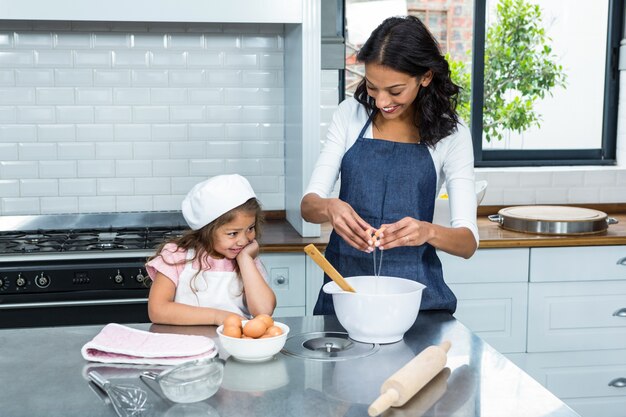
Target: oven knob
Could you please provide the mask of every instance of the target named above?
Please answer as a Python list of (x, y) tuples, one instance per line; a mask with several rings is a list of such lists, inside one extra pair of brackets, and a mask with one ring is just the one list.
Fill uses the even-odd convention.
[(7, 289), (9, 285), (9, 278), (6, 276), (2, 276), (4, 277), (0, 277), (0, 291), (3, 291)]
[(26, 281), (22, 276), (20, 272), (16, 280), (16, 286), (19, 287), (23, 287), (26, 285)]
[(117, 274), (114, 278), (114, 282), (118, 284), (119, 284), (123, 283), (124, 279), (124, 278), (121, 274), (119, 269), (117, 272)]
[(47, 288), (50, 284), (50, 280), (49, 276), (44, 275), (43, 271), (41, 274), (36, 276), (35, 279), (35, 283), (38, 287), (43, 288)]
[(139, 271), (135, 278), (138, 283), (143, 283), (145, 281), (145, 277), (142, 273), (142, 271), (140, 268)]

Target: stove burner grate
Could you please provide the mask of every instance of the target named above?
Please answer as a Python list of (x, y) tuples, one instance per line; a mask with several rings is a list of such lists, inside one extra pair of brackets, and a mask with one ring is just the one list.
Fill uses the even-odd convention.
[(109, 228), (107, 229), (55, 230), (20, 231), (0, 232), (0, 253), (62, 252), (122, 250), (133, 249), (137, 250), (146, 249), (153, 249), (165, 241), (182, 236), (184, 230), (179, 228)]

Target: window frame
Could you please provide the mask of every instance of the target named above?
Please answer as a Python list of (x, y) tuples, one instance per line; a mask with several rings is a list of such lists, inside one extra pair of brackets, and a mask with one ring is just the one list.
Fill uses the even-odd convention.
[(625, 0), (609, 0), (608, 13), (604, 97), (604, 110), (602, 120), (602, 134), (601, 149), (556, 149), (534, 150), (482, 150), (483, 134), (484, 74), (484, 59), (486, 28), (486, 0), (475, 0), (474, 13), (474, 29), (471, 86), (471, 127), (474, 149), (475, 167), (559, 166), (564, 165), (616, 165), (617, 126), (619, 87), (619, 51), (623, 28)]

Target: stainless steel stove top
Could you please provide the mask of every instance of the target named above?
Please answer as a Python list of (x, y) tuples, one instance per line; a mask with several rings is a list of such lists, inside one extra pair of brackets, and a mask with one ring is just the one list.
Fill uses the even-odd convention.
[(147, 257), (153, 255), (157, 246), (164, 241), (182, 234), (187, 227), (180, 212), (147, 212), (143, 213), (81, 214), (29, 216), (0, 216), (0, 327), (27, 327), (49, 325), (95, 324), (113, 322), (148, 322), (146, 302), (151, 281), (147, 276), (145, 265)]
[(153, 249), (165, 240), (182, 236), (184, 229), (174, 227), (168, 228), (147, 228), (96, 229), (57, 231), (42, 230), (18, 232), (0, 232), (0, 254), (19, 253), (66, 252), (120, 250), (130, 250)]
[(144, 213), (80, 214), (29, 216), (8, 216), (0, 217), (0, 255), (33, 254), (43, 255), (47, 254), (116, 251), (139, 251), (149, 253), (165, 240), (181, 236), (187, 227), (180, 212), (148, 212)]

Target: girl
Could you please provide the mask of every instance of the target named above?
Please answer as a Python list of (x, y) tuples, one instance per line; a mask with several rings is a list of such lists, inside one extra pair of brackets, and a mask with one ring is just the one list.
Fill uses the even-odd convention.
[[(441, 309), (454, 313), (456, 306), (456, 298), (444, 281), (440, 263), (435, 248), (467, 259), (475, 252), (478, 240), (472, 142), (468, 129), (459, 119), (455, 111), (455, 101), (460, 88), (450, 80), (450, 69), (433, 36), (419, 19), (409, 16), (388, 18), (373, 32), (358, 54), (357, 59), (365, 64), (365, 76), (356, 91), (355, 96), (341, 103), (328, 130), (327, 139), (301, 203), (302, 217), (313, 223), (331, 222), (333, 229), (325, 255), (343, 276), (372, 275), (373, 265), (371, 252), (377, 248), (385, 251), (382, 267), (383, 275), (400, 277), (416, 280), (426, 285), (421, 305), (421, 309)], [(451, 212), (451, 228), (432, 224), (435, 199), (444, 180), (450, 198)], [(331, 296), (320, 291), (314, 314), (333, 314), (334, 310)], [(341, 177), (339, 199), (329, 196), (340, 173)]]
[(256, 239), (260, 234), (258, 228), (262, 220), (261, 207), (248, 181), (240, 175), (224, 175), (211, 178), (194, 186), (182, 202), (182, 214), (191, 229), (181, 237), (161, 245), (154, 256), (147, 261), (146, 269), (153, 282), (149, 293), (148, 312), (152, 323), (183, 325), (221, 325), (226, 316), (235, 313), (243, 317), (250, 315), (272, 314), (276, 304), (275, 295), (266, 281), (266, 273), (258, 258), (259, 245)]

